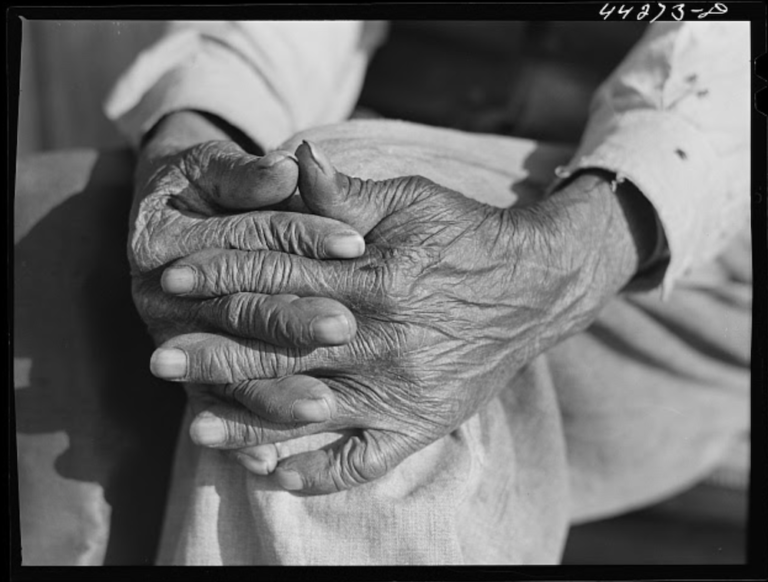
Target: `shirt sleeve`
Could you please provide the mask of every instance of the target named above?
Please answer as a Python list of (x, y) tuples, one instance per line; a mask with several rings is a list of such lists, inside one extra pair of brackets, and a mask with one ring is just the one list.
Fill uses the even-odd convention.
[(561, 180), (579, 169), (597, 168), (615, 172), (618, 180), (629, 179), (655, 207), (660, 224), (661, 247), (665, 246), (669, 253), (658, 253), (656, 284), (666, 296), (675, 283), (692, 268), (718, 254), (739, 228), (748, 228), (750, 189), (750, 31), (748, 22), (661, 22), (650, 25), (645, 35), (598, 90), (591, 103), (590, 118), (577, 151), (569, 164), (558, 171)]
[(166, 33), (160, 41), (142, 53), (117, 82), (105, 104), (105, 113), (129, 139), (137, 147), (141, 138), (161, 117), (174, 111), (189, 109), (204, 111), (218, 116), (244, 132), (267, 152), (297, 132), (312, 126), (336, 122), (348, 117), (356, 103), (370, 56), (386, 34), (385, 24), (378, 22), (336, 21), (211, 21), (199, 22), (170, 22)]

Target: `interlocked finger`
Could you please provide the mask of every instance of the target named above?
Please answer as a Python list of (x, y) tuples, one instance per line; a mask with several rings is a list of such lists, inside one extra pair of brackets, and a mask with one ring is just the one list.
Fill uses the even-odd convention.
[(386, 265), (373, 249), (363, 258), (350, 261), (320, 261), (304, 257), (266, 251), (249, 252), (236, 250), (208, 249), (191, 255), (177, 261), (163, 273), (162, 282), (164, 290), (169, 293), (197, 298), (214, 297), (243, 292), (270, 294), (290, 294), (302, 297), (327, 297), (342, 300), (369, 295), (381, 291), (387, 275)]
[[(144, 209), (147, 218), (134, 235), (131, 243), (136, 262), (142, 272), (162, 266), (175, 259), (210, 248), (227, 249), (235, 248), (250, 251), (269, 250), (322, 259), (329, 258), (345, 259), (358, 257), (364, 253), (365, 245), (363, 237), (349, 226), (336, 220), (307, 214), (275, 211), (257, 211), (236, 215), (205, 217), (191, 215), (182, 211), (165, 206), (155, 209)], [(155, 200), (141, 203), (146, 205), (159, 202)]]
[(204, 384), (227, 384), (259, 379), (268, 379), (305, 373), (314, 375), (331, 371), (350, 370), (359, 365), (359, 356), (349, 344), (341, 346), (325, 347), (315, 349), (287, 348), (276, 346), (257, 340), (247, 340), (221, 334), (193, 333), (179, 335), (163, 343), (154, 353), (150, 362), (150, 369), (155, 376), (166, 380), (192, 382)]
[(224, 403), (210, 402), (198, 407), (199, 412), (195, 417), (190, 427), (190, 437), (196, 444), (210, 448), (233, 450), (256, 446), (267, 445), (290, 440), (306, 435), (333, 431), (332, 421), (316, 423), (277, 423), (266, 420), (242, 407)]
[(302, 375), (296, 375), (282, 378), (266, 380), (251, 380), (214, 389), (214, 394), (219, 392), (226, 397), (232, 398), (246, 408), (266, 421), (285, 424), (307, 422), (321, 422), (331, 420), (336, 414), (336, 398), (331, 389), (319, 379)]
[(356, 324), (354, 316), (346, 307), (334, 300), (318, 297), (299, 298), (295, 295), (268, 295), (252, 293), (238, 293), (200, 302), (195, 311), (195, 321), (202, 329), (211, 328), (240, 337), (261, 340), (277, 346), (292, 347), (311, 347), (341, 345), (352, 341), (356, 333)]

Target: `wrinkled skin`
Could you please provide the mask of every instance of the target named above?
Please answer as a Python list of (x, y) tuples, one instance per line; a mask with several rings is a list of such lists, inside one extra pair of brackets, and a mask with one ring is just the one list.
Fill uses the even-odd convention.
[[(205, 250), (179, 260), (162, 276), (165, 290), (191, 299), (211, 298), (229, 313), (228, 323), (218, 327), (224, 334), (190, 333), (170, 338), (153, 357), (153, 372), (167, 379), (217, 386), (212, 391), (196, 388), (207, 403), (190, 430), (197, 443), (225, 449), (254, 448), (317, 432), (357, 429), (331, 447), (281, 459), (275, 473), (283, 488), (316, 494), (341, 490), (379, 478), (411, 454), (454, 430), (511, 381), (522, 366), (548, 347), (589, 324), (607, 299), (626, 282), (626, 273), (618, 273), (599, 252), (616, 217), (607, 215), (604, 223), (576, 236), (568, 230), (584, 206), (579, 198), (556, 212), (551, 208), (498, 209), (482, 204), (416, 175), (373, 183), (336, 173), (320, 150), (304, 143), (298, 150), (300, 192), (308, 208), (317, 215), (339, 219), (366, 235), (366, 255), (352, 260), (322, 260), (263, 250)], [(352, 342), (326, 347), (289, 347), (268, 343), (267, 335), (281, 336), (278, 326), (256, 339), (245, 322), (260, 318), (260, 308), (249, 299), (254, 295), (324, 296), (350, 308), (358, 328)], [(296, 423), (294, 394), (302, 389), (291, 381), (313, 386), (304, 394), (328, 406), (328, 414), (312, 416), (314, 422)], [(180, 267), (191, 268), (186, 285), (176, 285)], [(287, 383), (289, 396), (276, 394), (275, 378)]]
[[(129, 256), (132, 269), (134, 301), (155, 339), (161, 342), (179, 333), (215, 327), (228, 316), (223, 306), (214, 302), (200, 303), (174, 297), (163, 292), (160, 286), (161, 267), (176, 259), (204, 249), (272, 250), (319, 258), (331, 257), (340, 258), (360, 256), (365, 248), (362, 237), (349, 226), (332, 219), (273, 210), (248, 211), (277, 205), (290, 197), (297, 188), (298, 168), (292, 153), (272, 152), (260, 158), (246, 154), (231, 142), (208, 142), (138, 167), (136, 179), (137, 190), (132, 211)], [(349, 340), (355, 334), (355, 320), (346, 307), (326, 298), (312, 297), (253, 297), (266, 319), (259, 325), (249, 325), (247, 331), (250, 336), (289, 345), (332, 345)], [(312, 322), (323, 316), (338, 316), (347, 321), (346, 334), (313, 334)], [(284, 337), (273, 337), (267, 328), (273, 326), (285, 328)], [(238, 321), (232, 321), (236, 333)]]
[[(131, 266), (134, 303), (157, 344), (183, 333), (224, 330), (290, 347), (336, 345), (349, 342), (356, 332), (355, 318), (344, 305), (325, 297), (248, 294), (250, 308), (260, 311), (257, 319), (246, 320), (239, 317), (244, 304), (233, 310), (230, 303), (193, 301), (164, 293), (160, 283), (163, 266), (176, 259), (208, 248), (285, 251), (316, 258), (332, 257), (340, 259), (362, 255), (365, 246), (362, 238), (354, 229), (337, 221), (316, 216), (273, 210), (253, 210), (279, 206), (290, 199), (297, 187), (298, 169), (296, 158), (288, 152), (272, 152), (261, 158), (249, 155), (231, 141), (210, 141), (182, 150), (172, 146), (167, 154), (161, 145), (159, 154), (142, 157), (137, 168), (128, 255)], [(290, 377), (259, 383), (260, 387), (275, 396), (265, 406), (279, 408), (280, 414), (294, 422), (309, 422), (328, 418), (328, 405), (316, 406), (316, 396), (328, 393), (328, 388), (317, 380), (307, 377)], [(192, 386), (186, 386), (191, 406), (198, 409), (205, 406), (205, 390)], [(252, 457), (246, 457), (246, 463), (252, 467)]]

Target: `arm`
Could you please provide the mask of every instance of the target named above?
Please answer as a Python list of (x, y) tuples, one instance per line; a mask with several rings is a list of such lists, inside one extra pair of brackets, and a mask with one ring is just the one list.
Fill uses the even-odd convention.
[[(417, 402), (410, 407), (419, 409), (422, 397), (431, 401), (460, 402), (460, 406), (448, 414), (434, 413), (429, 417), (439, 419), (438, 426), (430, 425), (420, 431), (417, 419), (412, 425), (389, 430), (410, 432), (419, 436), (407, 443), (374, 438), (375, 448), (368, 458), (364, 453), (355, 458), (363, 465), (353, 469), (363, 471), (367, 462), (375, 463), (366, 474), (373, 478), (431, 439), (438, 437), (475, 410), (503, 384), (503, 379), (538, 353), (589, 324), (606, 301), (643, 273), (638, 266), (650, 262), (664, 272), (664, 261), (654, 251), (656, 238), (648, 205), (636, 190), (619, 188), (617, 197), (612, 195), (611, 180), (598, 175), (592, 178), (584, 174), (561, 186), (550, 199), (534, 208), (503, 214), (513, 219), (488, 219), (487, 210), (462, 208), (454, 214), (447, 212), (446, 216), (455, 217), (457, 224), (465, 224), (466, 246), (464, 256), (443, 256), (447, 263), (430, 256), (424, 267), (434, 275), (440, 265), (457, 276), (434, 285), (426, 295), (439, 297), (443, 286), (456, 286), (458, 280), (468, 288), (488, 295), (451, 298), (456, 304), (492, 304), (518, 310), (517, 315), (499, 316), (506, 334), (505, 346), (488, 347), (482, 358), (463, 357), (466, 346), (479, 345), (478, 338), (465, 330), (447, 329), (446, 333), (454, 339), (462, 338), (467, 344), (453, 353), (444, 353), (452, 359), (446, 362), (451, 374), (473, 379), (472, 385), (488, 387), (482, 394), (467, 394), (465, 386), (442, 382), (449, 392), (439, 388), (425, 394), (416, 390), (401, 396), (405, 409), (388, 409), (385, 405), (367, 402), (370, 398), (387, 392), (382, 386), (395, 392), (403, 387), (395, 383), (390, 386), (372, 370), (368, 376), (356, 357), (349, 357), (352, 377), (362, 376), (356, 390), (344, 391), (343, 378), (332, 383), (348, 407), (331, 423), (323, 426), (301, 427), (298, 431), (254, 432), (241, 422), (226, 431), (232, 439), (216, 446), (241, 446), (249, 443), (242, 437), (249, 437), (258, 442), (269, 442), (320, 430), (332, 430), (349, 426), (365, 426), (373, 420), (386, 423), (382, 418), (399, 422), (409, 418), (408, 402)], [(613, 153), (618, 166), (610, 163), (610, 153), (595, 159), (578, 154), (568, 170), (587, 170), (602, 169), (625, 174), (655, 206), (668, 239), (688, 240), (678, 234), (672, 235), (670, 223), (686, 225), (688, 212), (681, 217), (668, 210), (675, 202), (665, 202), (666, 198), (647, 186), (646, 175), (653, 175), (656, 169), (640, 162), (644, 153), (663, 144), (663, 140), (649, 142), (646, 135), (645, 148), (621, 148), (620, 133), (611, 123), (622, 124), (612, 121), (602, 128), (609, 132), (600, 140), (595, 140), (599, 148)], [(236, 358), (230, 362), (229, 369), (201, 371), (199, 364), (207, 354), (218, 352), (219, 361), (228, 362), (226, 339), (214, 344), (188, 343), (190, 338), (182, 338), (172, 345), (187, 352), (189, 365), (181, 377), (201, 381), (233, 382), (241, 378), (232, 375)], [(246, 362), (238, 371), (248, 370), (246, 377), (255, 378), (262, 374), (279, 375), (299, 372), (307, 366), (330, 365), (333, 370), (345, 369), (343, 356), (332, 350), (326, 361), (296, 359), (294, 354), (277, 354), (275, 361)], [(349, 469), (338, 465), (318, 467), (305, 460), (286, 460), (281, 466), (298, 468), (315, 484), (308, 488), (320, 491), (335, 487), (341, 482), (351, 487)], [(415, 211), (409, 200), (405, 206), (394, 209), (406, 214), (405, 224), (421, 226), (427, 233), (431, 232), (430, 219), (441, 218), (431, 209), (454, 204), (456, 196), (448, 195), (449, 201), (439, 199), (435, 186), (404, 178), (406, 184), (420, 184), (430, 193), (431, 205), (417, 204)], [(360, 306), (359, 289), (365, 289), (366, 281), (355, 279), (356, 273), (347, 273), (349, 284), (340, 288), (338, 281), (344, 280), (343, 275), (333, 275), (334, 284), (325, 283), (344, 304)], [(240, 270), (244, 275), (237, 280), (231, 279), (226, 292), (260, 288), (264, 292), (279, 292), (262, 279), (250, 279), (248, 274), (261, 272), (258, 264), (244, 264)], [(213, 261), (210, 272), (201, 262), (195, 263), (202, 278), (197, 283), (205, 294), (213, 291), (205, 288), (206, 281), (215, 280), (225, 284), (229, 275), (222, 270), (222, 263)], [(304, 269), (313, 275), (309, 280), (324, 281), (307, 263), (294, 259), (303, 268), (281, 264), (295, 261), (283, 255), (273, 264), (296, 276)], [(498, 223), (508, 225), (498, 229), (501, 247), (477, 237), (484, 227), (493, 229)], [(698, 200), (700, 191), (677, 184), (669, 196)], [(398, 346), (382, 346), (383, 353), (400, 354), (395, 362), (409, 364), (408, 347)], [(466, 317), (466, 322), (482, 322), (478, 332), (482, 337), (495, 327), (480, 315)], [(285, 283), (292, 293), (307, 293), (310, 287), (297, 279)], [(390, 305), (396, 305), (410, 293), (396, 288), (388, 289), (394, 300)], [(589, 132), (600, 126), (599, 117), (594, 117), (580, 151), (589, 151)], [(644, 135), (640, 124), (625, 136), (629, 145), (637, 135)], [(394, 234), (386, 231), (379, 239), (397, 246)], [(633, 69), (634, 79), (655, 69), (641, 67)], [(477, 257), (493, 257), (494, 265), (477, 265)], [(363, 353), (374, 352), (364, 334), (361, 340)], [(414, 258), (405, 252), (402, 268), (415, 264)], [(477, 361), (492, 361), (503, 368), (496, 368), (478, 365)], [(374, 336), (400, 340), (397, 331)], [(514, 291), (509, 298), (498, 295), (505, 286)], [(366, 381), (371, 382), (367, 397), (359, 394)], [(244, 262), (265, 260), (263, 256), (241, 257)], [(445, 241), (453, 250), (462, 246), (454, 243), (458, 238)], [(423, 322), (426, 327), (435, 327), (436, 310), (432, 320)], [(442, 362), (433, 353), (424, 362)], [(674, 166), (669, 172), (670, 181), (677, 182)], [(343, 220), (360, 228), (352, 217), (345, 216)], [(416, 337), (414, 346), (424, 345), (424, 337)], [(388, 315), (396, 322), (403, 317), (396, 312)], [(224, 423), (233, 419), (218, 409)], [(352, 447), (364, 447), (371, 443), (357, 441)], [(424, 366), (427, 372), (439, 377), (439, 372)], [(688, 249), (692, 256), (703, 255), (696, 249)], [(312, 357), (322, 357), (325, 352), (318, 350)], [(626, 116), (638, 115), (638, 111), (628, 110)], [(639, 168), (638, 172), (630, 172), (633, 162)], [(455, 304), (442, 298), (442, 306)], [(314, 207), (317, 212), (326, 213), (328, 209)], [(670, 242), (673, 256), (677, 248)], [(478, 279), (469, 275), (476, 270)], [(398, 266), (394, 263), (391, 268), (397, 272)], [(376, 320), (386, 319), (377, 313)], [(327, 480), (331, 475), (336, 485)], [(668, 119), (665, 111), (660, 117)]]
[(204, 111), (237, 128), (264, 151), (269, 151), (300, 130), (345, 119), (351, 112), (356, 102), (370, 55), (383, 38), (386, 30), (381, 23), (341, 22), (298, 22), (280, 21), (218, 22), (172, 22), (165, 38), (142, 54), (118, 82), (105, 106), (107, 116), (117, 124), (134, 145), (164, 116), (174, 111), (191, 110)]
[[(338, 174), (317, 148), (299, 147), (301, 195), (312, 212), (348, 223), (367, 236), (366, 256), (347, 262), (306, 260), (284, 254), (223, 251), (188, 256), (173, 267), (192, 267), (197, 276), (175, 292), (189, 298), (229, 297), (234, 293), (289, 293), (301, 296), (322, 290), (322, 294), (352, 307), (359, 324), (357, 335), (350, 344), (306, 352), (269, 348), (262, 342), (224, 335), (196, 334), (176, 336), (156, 352), (158, 360), (180, 354), (186, 364), (165, 379), (220, 384), (224, 393), (257, 413), (253, 416), (224, 402), (211, 400), (190, 429), (194, 440), (207, 446), (226, 449), (282, 441), (313, 433), (359, 429), (327, 451), (311, 451), (280, 460), (275, 475), (282, 486), (310, 493), (325, 493), (351, 487), (384, 475), (407, 456), (451, 432), (499, 392), (510, 385), (526, 363), (556, 343), (588, 326), (600, 310), (634, 275), (643, 253), (633, 238), (624, 210), (609, 186), (588, 175), (576, 179), (572, 186), (533, 206), (500, 210), (477, 202), (416, 175), (381, 181), (362, 180)], [(299, 374), (322, 378), (336, 400), (332, 414), (320, 423), (295, 425), (288, 417), (277, 418), (259, 383), (267, 379)]]
[(745, 226), (749, 207), (750, 71), (749, 24), (738, 22), (668, 22), (652, 24), (643, 38), (597, 92), (592, 103), (590, 119), (580, 145), (572, 160), (560, 173), (565, 176), (584, 169), (601, 168), (633, 183), (656, 210), (666, 243), (655, 252), (655, 268), (646, 269), (644, 287), (652, 287), (660, 280), (667, 294), (688, 269), (715, 256), (738, 228)]
[[(231, 182), (249, 183), (256, 175), (244, 173), (237, 178), (231, 172), (244, 170), (255, 158), (244, 153), (262, 155), (302, 128), (344, 119), (354, 106), (369, 55), (383, 36), (384, 28), (376, 23), (344, 22), (196, 22), (172, 23), (165, 38), (141, 55), (116, 86), (106, 105), (106, 112), (140, 150), (137, 172), (134, 217), (148, 223), (149, 217), (139, 216), (137, 205), (153, 193), (151, 177), (166, 173), (179, 163), (214, 187), (223, 177), (216, 169), (226, 170)], [(295, 169), (286, 163), (266, 173), (281, 174), (271, 188), (262, 188), (252, 181), (247, 193), (244, 188), (218, 188), (226, 197), (216, 201), (220, 207), (241, 210), (270, 206), (291, 195), (295, 187)], [(162, 241), (133, 242), (134, 255), (140, 246), (154, 248), (172, 241), (167, 237)], [(160, 257), (136, 256), (146, 269), (155, 266)], [(181, 249), (167, 249), (164, 258), (180, 256)], [(209, 204), (195, 204), (195, 209), (209, 215)], [(211, 232), (195, 248), (216, 238)], [(207, 143), (203, 151), (189, 148)]]
[[(210, 303), (192, 311), (188, 302), (169, 302), (161, 291), (156, 268), (187, 254), (207, 248), (244, 248), (290, 252), (323, 258), (348, 258), (361, 254), (365, 245), (359, 235), (347, 226), (318, 217), (271, 211), (232, 215), (229, 210), (246, 211), (276, 204), (295, 192), (297, 176), (296, 160), (289, 152), (262, 153), (294, 127), (330, 119), (342, 113), (327, 105), (339, 103), (330, 94), (330, 81), (339, 81), (336, 60), (349, 64), (342, 53), (353, 52), (360, 25), (353, 23), (293, 27), (286, 23), (207, 23), (178, 25), (157, 47), (144, 54), (119, 82), (106, 109), (141, 150), (136, 173), (129, 251), (134, 278), (134, 298), (139, 310), (158, 341), (194, 327), (190, 314), (207, 311), (212, 319), (227, 316)], [(291, 330), (292, 335), (263, 337), (267, 330), (249, 328), (251, 335), (287, 345), (327, 345), (347, 341), (354, 332), (354, 318), (344, 306), (318, 298), (260, 298), (259, 307), (272, 309), (274, 317), (261, 317), (264, 323)], [(360, 72), (345, 68), (343, 74), (350, 78), (345, 104), (350, 107), (355, 97), (354, 82)], [(335, 318), (347, 321), (341, 334), (321, 321)], [(239, 115), (244, 117), (246, 132), (226, 120)], [(317, 57), (331, 59), (325, 70), (315, 68)], [(301, 341), (295, 335), (303, 327), (307, 336)], [(299, 92), (298, 74), (306, 86)], [(247, 111), (237, 111), (237, 107), (247, 105)]]

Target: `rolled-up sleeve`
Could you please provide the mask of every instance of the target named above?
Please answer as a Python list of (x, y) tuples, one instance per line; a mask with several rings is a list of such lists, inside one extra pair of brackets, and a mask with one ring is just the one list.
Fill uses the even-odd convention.
[(668, 251), (660, 262), (662, 274), (657, 278), (665, 295), (688, 270), (718, 254), (739, 228), (748, 228), (750, 189), (750, 28), (747, 22), (666, 22), (651, 24), (645, 35), (608, 79), (599, 88), (592, 101), (588, 125), (572, 161), (558, 173), (564, 178), (580, 169), (598, 168), (615, 172), (618, 180), (629, 179), (655, 207)]
[(136, 147), (143, 135), (163, 116), (174, 111), (189, 109), (204, 111), (216, 115), (242, 130), (265, 150), (273, 148), (298, 131), (314, 126), (340, 121), (349, 115), (357, 100), (371, 53), (384, 37), (386, 29), (383, 23), (365, 23), (354, 21), (254, 21), (232, 22), (217, 21), (195, 22), (170, 22), (167, 32), (160, 41), (142, 53), (116, 84), (105, 105), (105, 112)]

